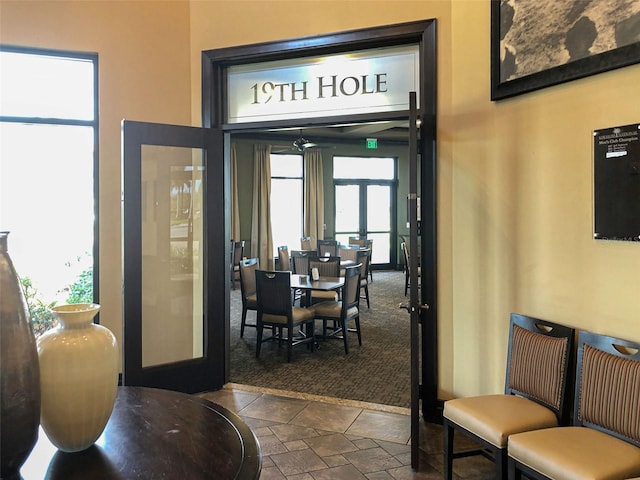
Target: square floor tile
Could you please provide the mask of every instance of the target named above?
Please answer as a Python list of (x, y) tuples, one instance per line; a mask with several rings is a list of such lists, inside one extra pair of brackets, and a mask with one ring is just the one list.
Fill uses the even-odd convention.
[(235, 413), (237, 413), (262, 395), (261, 393), (251, 392), (246, 392), (238, 390), (221, 389), (221, 390), (206, 393), (201, 396), (206, 399), (222, 406)]
[(321, 457), (325, 457), (350, 452), (357, 451), (359, 448), (350, 441), (342, 434), (336, 433), (336, 434), (306, 439), (305, 442), (316, 453)]
[(261, 396), (240, 411), (239, 414), (243, 416), (283, 423), (287, 423), (309, 404), (306, 400), (275, 396), (266, 394)]
[(309, 472), (316, 470), (326, 469), (327, 466), (318, 455), (310, 449), (305, 449), (279, 454), (271, 455), (271, 459), (278, 468), (285, 476), (289, 476)]
[(410, 438), (410, 418), (409, 416), (392, 413), (364, 410), (349, 428), (346, 433), (352, 435), (359, 435), (363, 437), (385, 440), (405, 444), (409, 442)]
[(289, 423), (293, 424), (328, 431), (344, 433), (351, 425), (362, 411), (360, 408), (337, 405), (319, 402), (311, 402)]
[(345, 458), (358, 469), (361, 473), (370, 473), (400, 467), (403, 465), (390, 454), (380, 447), (369, 449), (344, 454)]

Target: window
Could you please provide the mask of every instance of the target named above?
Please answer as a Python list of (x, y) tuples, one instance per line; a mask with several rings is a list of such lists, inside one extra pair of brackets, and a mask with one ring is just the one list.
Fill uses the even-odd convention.
[(298, 249), (303, 231), (303, 155), (291, 154), (271, 154), (270, 158), (271, 172), (271, 220), (274, 251), (274, 258), (277, 258), (277, 246), (287, 245), (290, 251)]
[(392, 241), (396, 236), (395, 220), (396, 176), (396, 159), (389, 157), (350, 157), (334, 156), (333, 163), (335, 211), (334, 227), (335, 238), (342, 243), (348, 243), (349, 237), (354, 236), (364, 237), (373, 242), (371, 263), (380, 268), (387, 268), (393, 265), (393, 246)]
[(9, 231), (9, 252), (23, 284), (37, 336), (42, 333), (54, 322), (47, 308), (56, 303), (74, 303), (98, 301), (94, 291), (94, 271), (98, 271), (94, 254), (97, 250), (97, 223), (95, 197), (97, 193), (97, 138), (98, 126), (97, 103), (97, 56), (8, 47), (1, 46), (0, 51), (0, 228)]

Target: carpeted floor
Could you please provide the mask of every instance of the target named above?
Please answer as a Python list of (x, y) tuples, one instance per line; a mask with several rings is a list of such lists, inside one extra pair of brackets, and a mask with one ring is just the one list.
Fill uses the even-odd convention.
[[(369, 285), (371, 308), (367, 309), (365, 299), (360, 302), (362, 339), (363, 344), (359, 348), (355, 333), (349, 335), (349, 355), (345, 354), (342, 339), (331, 339), (320, 342), (320, 348), (312, 353), (303, 346), (294, 347), (292, 363), (286, 363), (286, 346), (279, 350), (276, 342), (264, 342), (259, 360), (255, 358), (255, 346), (256, 332), (254, 328), (246, 328), (244, 338), (240, 338), (241, 299), (239, 286), (231, 294), (231, 382), (261, 387), (404, 407), (410, 407), (410, 359), (409, 316), (406, 310), (399, 309), (398, 305), (408, 299), (404, 295), (404, 273), (393, 271), (373, 271), (374, 281)], [(255, 312), (248, 311), (248, 322), (255, 323)]]

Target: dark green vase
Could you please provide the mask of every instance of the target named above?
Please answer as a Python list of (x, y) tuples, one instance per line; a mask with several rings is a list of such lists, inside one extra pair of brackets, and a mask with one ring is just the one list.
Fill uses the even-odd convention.
[(19, 470), (37, 441), (40, 418), (40, 384), (39, 367), (36, 344), (28, 308), (19, 279), (7, 251), (7, 240), (8, 232), (0, 232), (0, 383), (0, 437), (0, 453), (1, 461), (0, 478), (5, 479), (20, 478)]

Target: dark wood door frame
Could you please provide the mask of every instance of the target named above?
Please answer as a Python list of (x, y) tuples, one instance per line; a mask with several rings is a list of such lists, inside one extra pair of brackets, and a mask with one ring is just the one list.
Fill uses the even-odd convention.
[[(227, 86), (225, 72), (230, 66), (322, 55), (410, 44), (419, 44), (420, 75), (418, 115), (421, 121), (418, 150), (420, 154), (421, 230), (421, 247), (422, 275), (421, 302), (431, 307), (422, 314), (422, 371), (420, 387), (424, 418), (428, 421), (440, 421), (442, 402), (438, 400), (437, 298), (436, 150), (436, 19), (419, 21), (255, 44), (202, 51), (202, 123), (204, 127), (221, 128), (225, 133), (225, 149), (228, 149), (228, 137), (230, 133), (257, 129), (289, 127), (293, 121), (275, 121), (233, 124), (228, 123), (225, 115)], [(409, 118), (407, 111), (301, 119), (296, 119), (295, 123), (310, 126), (319, 126), (350, 122), (367, 122)], [(228, 319), (220, 319), (219, 332), (228, 330)], [(227, 182), (225, 196), (227, 200), (229, 186)], [(225, 355), (229, 364), (229, 351)]]

